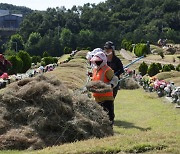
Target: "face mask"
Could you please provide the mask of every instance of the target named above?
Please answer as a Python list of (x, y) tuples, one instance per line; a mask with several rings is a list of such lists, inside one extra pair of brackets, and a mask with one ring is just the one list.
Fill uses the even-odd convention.
[(112, 52), (108, 53), (107, 52), (105, 53), (107, 56), (112, 54)]
[(95, 61), (95, 63), (98, 67), (99, 66), (101, 65), (103, 61)]

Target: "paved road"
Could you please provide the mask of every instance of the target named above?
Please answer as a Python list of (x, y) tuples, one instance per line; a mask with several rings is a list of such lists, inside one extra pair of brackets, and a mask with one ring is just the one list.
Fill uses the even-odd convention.
[[(175, 66), (179, 65), (177, 63), (167, 62), (163, 61), (151, 60), (144, 58), (140, 60), (136, 63), (142, 63), (143, 61), (147, 63), (148, 64), (154, 63), (169, 64), (173, 64)], [(127, 52), (126, 51), (125, 49), (121, 49), (120, 52), (120, 53), (125, 59), (130, 60), (132, 60), (130, 61), (137, 59), (131, 55)]]

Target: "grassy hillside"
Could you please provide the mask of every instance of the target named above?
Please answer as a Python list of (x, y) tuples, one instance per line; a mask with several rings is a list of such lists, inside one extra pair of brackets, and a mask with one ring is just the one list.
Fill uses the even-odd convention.
[[(92, 139), (84, 141), (79, 141), (72, 143), (46, 148), (42, 150), (34, 151), (1, 151), (0, 154), (39, 154), (61, 154), (69, 153), (88, 154), (95, 153), (93, 154), (112, 153), (163, 153), (180, 153), (180, 128), (180, 110), (174, 108), (174, 106), (163, 98), (158, 98), (155, 93), (147, 93), (141, 89), (136, 90), (120, 90), (115, 101), (115, 115), (116, 113), (114, 128), (114, 136), (109, 137), (101, 139)], [(63, 78), (66, 83), (72, 88), (70, 85), (75, 86), (77, 88), (82, 87), (85, 83), (86, 79), (85, 72), (85, 60), (77, 58), (69, 62), (68, 64), (61, 65), (48, 75), (53, 75), (58, 78)]]
[[(69, 153), (84, 153), (88, 154), (93, 153), (116, 153), (120, 152), (131, 153), (143, 152), (152, 153), (180, 153), (180, 147), (179, 149), (180, 139), (180, 129), (180, 111), (174, 108), (170, 103), (166, 102), (162, 99), (160, 99), (154, 94), (145, 93), (142, 89), (130, 91), (131, 90), (123, 90), (119, 91), (117, 98), (115, 102), (115, 112), (116, 114), (114, 130), (115, 134), (111, 137), (100, 139), (91, 139), (86, 141), (82, 141), (63, 145), (45, 149), (38, 151), (23, 151), (19, 152), (15, 151), (13, 153), (43, 154), (47, 154), (54, 153), (52, 154)], [(11, 153), (13, 151), (7, 151), (5, 154)]]
[[(114, 152), (114, 153), (122, 151), (125, 152), (148, 151), (148, 148), (151, 151), (164, 153), (169, 152), (176, 153), (180, 152), (179, 146), (180, 142), (180, 136), (178, 135), (180, 132), (179, 128), (180, 126), (180, 111), (174, 109), (172, 105), (167, 103), (164, 104), (162, 100), (156, 97), (156, 95), (145, 93), (142, 89), (133, 91), (125, 90), (119, 91), (118, 96), (115, 102), (115, 110), (116, 114), (114, 130), (116, 134), (112, 137), (101, 139), (92, 139), (88, 141), (83, 141), (75, 143), (67, 144), (57, 147), (50, 149), (45, 149), (39, 152), (42, 153), (99, 153), (107, 153)], [(156, 149), (163, 149), (160, 151)]]

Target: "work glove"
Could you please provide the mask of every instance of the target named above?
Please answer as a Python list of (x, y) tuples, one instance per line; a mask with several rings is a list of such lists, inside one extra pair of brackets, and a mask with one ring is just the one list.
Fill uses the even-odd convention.
[(110, 82), (109, 83), (111, 86), (111, 88), (115, 88), (118, 84), (119, 80), (117, 76), (114, 75)]

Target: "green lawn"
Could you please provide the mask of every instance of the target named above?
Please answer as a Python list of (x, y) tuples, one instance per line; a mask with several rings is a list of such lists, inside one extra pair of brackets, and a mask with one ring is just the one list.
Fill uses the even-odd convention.
[(69, 56), (70, 58), (70, 54), (64, 54), (63, 57), (62, 55), (58, 61), (58, 63), (62, 62), (68, 59)]
[(22, 152), (12, 151), (1, 152), (7, 154), (11, 153), (14, 154), (21, 153), (42, 154), (77, 153), (84, 153), (88, 154), (93, 153), (119, 153), (123, 152), (128, 153), (144, 152), (149, 153), (180, 153), (180, 115), (180, 110), (175, 108), (171, 103), (167, 102), (163, 99), (157, 98), (157, 95), (154, 93), (147, 93), (141, 89), (137, 90), (120, 90), (116, 99), (115, 104), (115, 111), (116, 115), (114, 129), (115, 134), (111, 137), (100, 139), (92, 139), (85, 141), (81, 141), (45, 149), (38, 151), (20, 151)]

